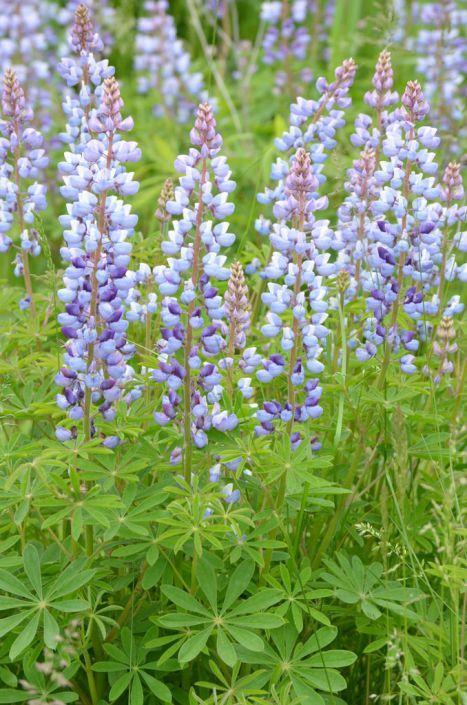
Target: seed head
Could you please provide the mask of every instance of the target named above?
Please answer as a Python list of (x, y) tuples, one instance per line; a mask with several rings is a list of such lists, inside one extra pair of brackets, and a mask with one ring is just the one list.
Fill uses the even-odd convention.
[(235, 348), (243, 348), (246, 343), (246, 332), (250, 325), (250, 310), (247, 287), (242, 266), (239, 262), (234, 262), (232, 266), (224, 301), (226, 316), (230, 323), (230, 329), (233, 336)]
[(174, 199), (174, 187), (172, 179), (168, 178), (164, 183), (159, 197), (157, 202), (158, 206), (155, 214), (158, 220), (163, 223), (168, 221), (170, 219), (170, 215), (167, 213), (166, 206), (167, 202)]

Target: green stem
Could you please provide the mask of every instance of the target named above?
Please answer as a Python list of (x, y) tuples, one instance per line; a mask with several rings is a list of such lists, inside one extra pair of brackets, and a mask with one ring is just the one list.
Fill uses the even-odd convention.
[(334, 440), (334, 446), (337, 448), (340, 442), (342, 431), (346, 380), (347, 362), (347, 344), (346, 329), (344, 311), (344, 293), (341, 291), (339, 299), (339, 315), (341, 338), (341, 368), (342, 384), (343, 388), (340, 393), (336, 428)]
[[(195, 307), (195, 300), (189, 304), (188, 308), (186, 326), (186, 337), (184, 349), (184, 369), (185, 373), (184, 382), (184, 406), (183, 424), (184, 442), (183, 455), (184, 475), (185, 481), (189, 484), (191, 480), (192, 450), (191, 427), (191, 376), (190, 357), (192, 348), (193, 336), (193, 330), (190, 324), (190, 319)], [(197, 206), (196, 226), (193, 249), (193, 259), (192, 280), (195, 290), (198, 284), (201, 272), (200, 253), (201, 255), (201, 227), (203, 215), (203, 186), (206, 180), (207, 172), (207, 161), (206, 158), (202, 160), (202, 168), (199, 189), (199, 198)]]

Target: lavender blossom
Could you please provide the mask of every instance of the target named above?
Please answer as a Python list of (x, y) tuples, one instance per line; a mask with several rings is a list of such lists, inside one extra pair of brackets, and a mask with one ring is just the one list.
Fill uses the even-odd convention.
[(48, 160), (42, 147), (43, 141), (41, 134), (30, 125), (34, 113), (27, 103), (24, 93), (15, 73), (11, 68), (4, 73), (2, 96), (2, 110), (3, 118), (0, 122), (0, 131), (3, 136), (0, 139), (0, 252), (6, 253), (14, 243), (8, 235), (16, 222), (19, 233), (19, 242), (14, 245), (17, 252), (15, 260), (15, 275), (24, 277), (27, 296), (19, 303), (22, 309), (31, 307), (31, 314), (35, 316), (35, 308), (28, 257), (37, 257), (42, 252), (37, 232), (32, 226), (36, 213), (46, 209), (46, 188), (35, 180), (42, 176)]
[(175, 162), (175, 168), (181, 175), (172, 200), (167, 202), (166, 209), (174, 218), (166, 239), (162, 244), (162, 250), (168, 256), (167, 264), (154, 267), (154, 277), (162, 297), (162, 326), (158, 350), (160, 354), (159, 367), (152, 373), (155, 381), (163, 383), (166, 389), (162, 403), (162, 409), (155, 414), (156, 422), (162, 426), (172, 423), (181, 423), (184, 439), (183, 459), (186, 479), (190, 478), (192, 445), (202, 449), (208, 442), (207, 432), (212, 428), (222, 431), (229, 431), (237, 425), (236, 415), (221, 409), (222, 385), (222, 372), (229, 365), (224, 359), (226, 348), (223, 299), (214, 285), (213, 280), (228, 280), (231, 271), (225, 266), (226, 257), (219, 252), (234, 243), (235, 236), (228, 231), (228, 223), (223, 220), (233, 212), (233, 205), (227, 200), (235, 185), (225, 158), (219, 155), (222, 142), (209, 104), (201, 104), (198, 109), (194, 126), (190, 133), (192, 145), (188, 155), (179, 156)]
[(375, 111), (376, 125), (370, 115), (361, 112), (355, 121), (355, 131), (351, 138), (352, 143), (356, 146), (374, 149), (376, 162), (378, 162), (381, 143), (389, 123), (393, 119), (393, 115), (387, 109), (398, 102), (399, 96), (397, 92), (393, 90), (393, 72), (391, 60), (391, 54), (387, 51), (382, 51), (378, 57), (373, 78), (373, 90), (365, 93), (364, 99), (366, 104)]
[(144, 7), (146, 15), (139, 18), (136, 45), (135, 70), (138, 76), (138, 85), (140, 93), (147, 94), (155, 90), (157, 101), (153, 109), (156, 116), (168, 114), (182, 124), (190, 119), (197, 102), (205, 99), (202, 75), (198, 72), (191, 72), (189, 55), (184, 49), (182, 43), (177, 37), (176, 27), (173, 18), (168, 12), (169, 5), (167, 0), (146, 0)]

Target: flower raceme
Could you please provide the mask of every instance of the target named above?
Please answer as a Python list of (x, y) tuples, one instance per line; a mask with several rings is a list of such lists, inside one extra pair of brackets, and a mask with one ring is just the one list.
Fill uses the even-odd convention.
[[(262, 299), (269, 310), (260, 332), (269, 340), (274, 351), (263, 360), (256, 374), (258, 380), (262, 383), (269, 383), (278, 376), (285, 375), (287, 380), (287, 400), (284, 404), (275, 400), (265, 402), (262, 409), (257, 413), (259, 424), (256, 428), (256, 435), (267, 435), (273, 432), (277, 423), (281, 421), (286, 424), (293, 446), (297, 446), (302, 440), (301, 432), (294, 430), (295, 424), (318, 418), (323, 410), (318, 404), (322, 390), (315, 375), (323, 371), (323, 363), (319, 360), (324, 342), (329, 331), (325, 325), (327, 314), (326, 290), (322, 277), (318, 275), (320, 258), (315, 238), (318, 243), (327, 224), (316, 220), (313, 213), (326, 205), (326, 201), (317, 197), (318, 179), (312, 172), (310, 154), (303, 148), (299, 148), (291, 164), (284, 186), (284, 198), (274, 205), (274, 214), (279, 222), (274, 224), (270, 236), (272, 255), (270, 263), (264, 270), (270, 281)], [(280, 340), (280, 353), (274, 346), (274, 340)], [(303, 394), (303, 402), (297, 399), (300, 390)]]
[[(108, 71), (105, 61), (91, 80), (102, 89), (92, 95), (88, 81), (96, 64), (90, 50), (98, 43), (81, 5), (77, 12), (71, 42), (79, 52), (75, 65), (70, 61), (65, 62), (69, 75), (80, 74), (81, 86), (78, 98), (66, 100), (66, 113), (73, 116), (68, 136), (75, 139), (59, 166), (64, 182), (61, 192), (67, 202), (67, 214), (61, 217), (65, 242), (60, 252), (66, 265), (63, 279), (64, 287), (59, 290), (59, 298), (65, 305), (65, 311), (58, 316), (66, 340), (64, 364), (55, 380), (64, 390), (57, 397), (57, 404), (66, 411), (71, 422), (82, 421), (85, 438), (89, 439), (96, 434), (95, 406), (106, 422), (115, 419), (115, 404), (121, 397), (126, 384), (132, 378), (132, 368), (126, 363), (135, 351), (125, 336), (128, 324), (125, 314), (132, 298), (136, 277), (129, 269), (131, 246), (129, 240), (138, 220), (121, 198), (136, 193), (138, 185), (126, 170), (125, 164), (140, 159), (140, 151), (135, 143), (124, 140), (121, 135), (132, 128), (133, 120), (121, 116), (123, 104), (118, 83), (112, 75), (105, 78), (101, 87), (100, 80)], [(77, 433), (75, 426), (70, 428), (58, 427), (57, 436), (62, 440), (67, 440)], [(118, 436), (109, 436), (102, 442), (110, 448), (119, 443)]]
[[(167, 263), (154, 268), (154, 277), (162, 298), (161, 307), (162, 328), (158, 349), (160, 359), (158, 368), (153, 371), (155, 381), (166, 385), (161, 410), (155, 413), (156, 422), (163, 425), (175, 422), (181, 425), (184, 440), (183, 457), (185, 472), (189, 478), (192, 445), (202, 449), (208, 442), (207, 433), (211, 427), (221, 431), (229, 431), (237, 425), (236, 415), (221, 409), (223, 373), (232, 362), (227, 356), (227, 327), (224, 321), (225, 309), (223, 298), (215, 285), (216, 280), (228, 280), (231, 272), (226, 265), (226, 256), (219, 253), (236, 240), (224, 219), (233, 213), (234, 206), (227, 199), (235, 187), (226, 159), (219, 155), (222, 144), (210, 104), (199, 105), (194, 126), (190, 134), (192, 146), (187, 155), (178, 156), (174, 166), (181, 175), (172, 200), (167, 201), (166, 208), (172, 219), (171, 227), (161, 247), (167, 258)], [(173, 459), (179, 461), (183, 455), (179, 448), (173, 452)], [(246, 322), (244, 317), (239, 323), (237, 341)], [(227, 298), (227, 309), (233, 300)]]

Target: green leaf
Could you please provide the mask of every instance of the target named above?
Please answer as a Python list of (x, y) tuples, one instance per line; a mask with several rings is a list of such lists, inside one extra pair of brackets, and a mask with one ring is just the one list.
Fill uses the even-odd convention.
[(246, 590), (250, 583), (254, 572), (254, 563), (251, 561), (244, 561), (235, 569), (229, 580), (222, 607), (222, 613), (229, 609), (241, 594)]
[(48, 610), (43, 610), (44, 634), (44, 643), (49, 649), (54, 650), (57, 646), (59, 638), (60, 632), (59, 627), (54, 617)]
[(113, 661), (107, 661), (103, 662), (97, 662), (92, 665), (92, 670), (98, 672), (120, 672), (125, 669), (125, 665), (121, 663)]
[(129, 705), (144, 705), (144, 701), (143, 690), (142, 686), (141, 681), (138, 675), (135, 675), (133, 680), (131, 689), (130, 694)]
[(133, 673), (126, 672), (116, 680), (111, 689), (109, 693), (109, 700), (112, 701), (116, 700), (128, 687), (131, 681)]
[(144, 671), (141, 671), (141, 675), (142, 677), (153, 694), (164, 702), (170, 703), (172, 700), (172, 696), (171, 692), (167, 686), (161, 681)]
[(77, 561), (69, 565), (57, 579), (52, 587), (48, 592), (47, 596), (54, 599), (65, 596), (78, 590), (92, 579), (96, 572), (95, 570), (83, 570), (83, 561)]
[(0, 689), (0, 703), (7, 705), (10, 705), (10, 703), (15, 703), (24, 702), (31, 698), (31, 694), (26, 692), (8, 689)]
[(284, 620), (281, 616), (269, 613), (257, 613), (252, 615), (235, 617), (234, 625), (253, 629), (274, 629), (284, 625)]
[(166, 561), (160, 558), (155, 564), (147, 567), (142, 580), (142, 586), (144, 590), (149, 590), (157, 584), (161, 578), (163, 573), (166, 566)]
[(242, 602), (232, 610), (229, 612), (229, 616), (233, 615), (250, 614), (266, 609), (280, 601), (282, 595), (281, 591), (271, 588), (265, 588)]
[(0, 569), (0, 590), (14, 594), (25, 598), (34, 601), (34, 597), (22, 583), (14, 576), (10, 573), (3, 569)]
[(237, 642), (246, 648), (252, 651), (264, 651), (264, 642), (259, 636), (248, 630), (236, 627), (229, 623), (226, 623), (226, 628), (234, 639)]
[(212, 620), (211, 618), (196, 616), (186, 613), (180, 613), (171, 613), (158, 618), (158, 623), (167, 628), (181, 628), (200, 625)]
[(30, 608), (30, 603), (24, 601), (17, 598), (10, 597), (6, 596), (0, 596), (0, 611), (12, 609)]
[(305, 663), (309, 666), (324, 668), (335, 668), (348, 666), (355, 662), (357, 655), (352, 652), (344, 650), (328, 650), (314, 655)]
[(33, 610), (29, 610), (23, 612), (11, 615), (8, 617), (0, 619), (0, 637), (4, 636), (5, 634), (9, 632), (17, 626), (33, 613)]
[(72, 599), (68, 600), (58, 601), (51, 602), (48, 606), (60, 612), (69, 613), (75, 612), (84, 611), (89, 609), (89, 604), (86, 600), (80, 599)]
[(216, 646), (218, 655), (228, 666), (233, 667), (238, 659), (234, 648), (232, 644), (228, 638), (223, 630), (219, 629), (217, 636), (217, 642)]
[(304, 705), (325, 705), (325, 702), (322, 696), (317, 693), (316, 690), (296, 676), (291, 677), (292, 682), (296, 695), (300, 698), (300, 702)]
[(193, 597), (188, 593), (174, 586), (167, 585), (163, 585), (161, 589), (164, 595), (170, 599), (176, 605), (188, 611), (210, 616), (210, 613)]
[(198, 562), (196, 573), (199, 586), (207, 599), (213, 611), (217, 614), (217, 577), (211, 565), (205, 557)]
[(12, 661), (16, 659), (29, 645), (33, 640), (37, 632), (40, 618), (40, 613), (35, 613), (22, 631), (14, 641), (10, 648), (9, 655)]
[(194, 659), (202, 650), (205, 646), (209, 637), (212, 633), (213, 627), (211, 626), (188, 638), (186, 642), (181, 647), (178, 654), (178, 658), (181, 663), (185, 663)]
[(23, 556), (24, 570), (31, 584), (40, 599), (42, 597), (42, 583), (39, 554), (36, 548), (33, 544), (28, 544), (25, 549)]
[(296, 649), (297, 655), (299, 654), (301, 658), (324, 648), (332, 642), (337, 637), (337, 628), (333, 627), (322, 627), (306, 641), (303, 646), (299, 645)]

